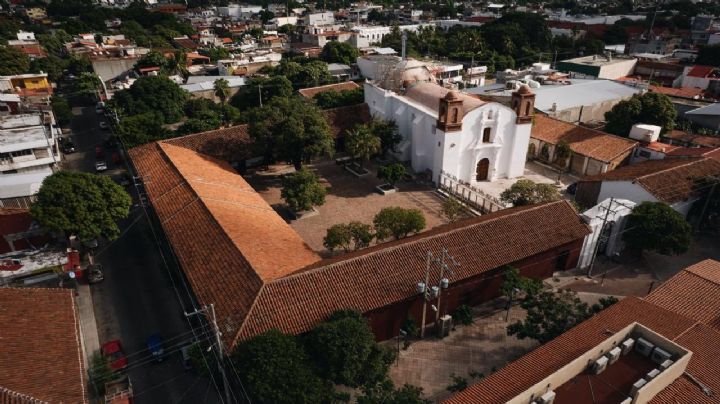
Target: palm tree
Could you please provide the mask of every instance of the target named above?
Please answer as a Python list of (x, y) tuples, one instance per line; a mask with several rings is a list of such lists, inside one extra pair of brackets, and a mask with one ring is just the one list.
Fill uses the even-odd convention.
[(223, 79), (219, 79), (214, 82), (214, 95), (220, 99), (222, 106), (221, 121), (224, 126), (225, 120), (225, 111), (226, 101), (229, 95), (229, 84), (227, 80)]
[(355, 159), (359, 159), (359, 165), (362, 170), (363, 167), (363, 161), (368, 159), (373, 155), (378, 153), (381, 148), (381, 139), (373, 134), (366, 125), (361, 125), (352, 130), (347, 130), (346, 145), (346, 149)]

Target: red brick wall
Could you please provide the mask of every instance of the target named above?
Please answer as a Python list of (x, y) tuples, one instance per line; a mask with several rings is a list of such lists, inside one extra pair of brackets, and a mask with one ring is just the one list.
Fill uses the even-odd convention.
[[(499, 296), (499, 288), (503, 280), (503, 268), (498, 268), (472, 278), (451, 284), (449, 288), (443, 292), (439, 307), (440, 315), (450, 314), (460, 305), (464, 304), (472, 306), (486, 302)], [(552, 276), (555, 271), (574, 268), (577, 264), (583, 240), (581, 239), (509, 265), (519, 269), (522, 275), (528, 277), (536, 279), (545, 279)], [(378, 341), (382, 341), (395, 337), (408, 317), (413, 316), (419, 328), (421, 322), (422, 314), (423, 298), (417, 297), (403, 301), (369, 312), (365, 314)], [(437, 299), (429, 301), (426, 308), (426, 326), (434, 323), (436, 314), (431, 308), (431, 304), (438, 306)], [(568, 254), (564, 267), (560, 269), (556, 268), (558, 258), (564, 253)]]

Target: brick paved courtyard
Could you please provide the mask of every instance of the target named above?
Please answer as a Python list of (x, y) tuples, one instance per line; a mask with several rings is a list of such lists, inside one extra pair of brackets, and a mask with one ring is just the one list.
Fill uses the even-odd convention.
[(251, 171), (244, 177), (263, 197), (292, 227), (308, 244), (312, 248), (324, 256), (332, 254), (324, 248), (322, 241), (327, 229), (335, 224), (358, 221), (372, 225), (373, 217), (384, 207), (396, 206), (420, 209), (424, 214), (427, 225), (426, 230), (437, 226), (446, 222), (441, 213), (442, 200), (432, 187), (411, 181), (398, 183), (399, 192), (382, 196), (374, 188), (382, 182), (376, 178), (375, 167), (370, 164), (365, 164), (371, 173), (358, 179), (333, 161), (325, 161), (306, 166), (319, 174), (323, 183), (329, 188), (325, 204), (317, 208), (318, 215), (295, 220), (291, 220), (291, 215), (280, 196), (282, 174), (293, 172), (292, 166), (284, 165), (271, 166), (268, 170)]
[[(444, 339), (429, 337), (421, 341), (416, 341), (406, 350), (400, 350), (399, 366), (395, 364), (391, 366), (389, 375), (397, 387), (407, 384), (422, 387), (425, 397), (435, 402), (439, 402), (452, 394), (445, 389), (452, 383), (452, 375), (463, 377), (471, 384), (480, 379), (473, 379), (469, 373), (482, 373), (486, 376), (535, 348), (538, 344), (533, 340), (521, 340), (507, 335), (506, 328), (508, 324), (524, 318), (524, 310), (515, 305), (510, 311), (509, 322), (505, 321), (506, 313), (503, 309), (504, 301), (500, 299), (475, 308), (476, 314), (474, 324), (467, 326), (459, 326)], [(396, 348), (396, 342), (389, 341), (385, 344), (393, 344)]]

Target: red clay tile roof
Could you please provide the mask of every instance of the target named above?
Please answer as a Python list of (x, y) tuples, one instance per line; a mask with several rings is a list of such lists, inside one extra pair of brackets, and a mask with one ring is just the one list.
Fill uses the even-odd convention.
[(687, 74), (687, 76), (692, 77), (705, 78), (709, 76), (714, 70), (715, 68), (711, 66), (697, 65), (696, 64)]
[(704, 89), (693, 87), (687, 87), (675, 88), (656, 86), (650, 86), (649, 88), (651, 92), (663, 94), (674, 97), (687, 98), (693, 99), (702, 98), (704, 93)]
[(714, 147), (720, 147), (720, 136), (706, 136), (690, 134), (689, 133), (677, 130), (673, 130), (668, 133), (663, 134), (662, 137), (692, 144), (699, 146)]
[(631, 181), (638, 184), (659, 200), (668, 203), (674, 203), (687, 200), (696, 197), (699, 193), (697, 181), (708, 176), (720, 175), (720, 161), (710, 158), (671, 158), (660, 160), (650, 160), (639, 163), (621, 167), (598, 175), (584, 177), (580, 180), (584, 182), (597, 181)]
[[(406, 90), (404, 97), (433, 111), (437, 114), (439, 111), (439, 101), (448, 94), (451, 90), (434, 83), (419, 83), (412, 86)], [(464, 93), (457, 93), (463, 101), (463, 109), (465, 114), (485, 104), (485, 102), (477, 98)]]
[(600, 131), (569, 123), (540, 114), (535, 114), (530, 137), (554, 145), (564, 140), (570, 147), (573, 152), (585, 156), (604, 162), (610, 162), (619, 157), (623, 156), (639, 143)]
[(336, 92), (354, 90), (361, 87), (356, 83), (351, 81), (346, 82), (338, 83), (315, 87), (301, 89), (297, 91), (303, 96), (309, 99), (313, 98), (318, 94), (328, 91), (338, 91)]
[(454, 282), (469, 278), (585, 237), (589, 233), (588, 228), (578, 217), (574, 209), (565, 200), (543, 205), (508, 209), (450, 225), (442, 226), (409, 238), (379, 245), (335, 259), (325, 260), (311, 266), (305, 271), (265, 284), (238, 336), (242, 340), (272, 328), (293, 334), (306, 331), (338, 309), (350, 308), (366, 312), (415, 296), (415, 283), (424, 276), (426, 252), (447, 248), (449, 252), (461, 265), (450, 280)]
[(79, 324), (72, 290), (62, 289), (20, 288), (0, 288), (0, 403), (33, 402), (4, 400), (8, 397), (14, 397), (13, 392), (27, 396), (21, 400), (35, 399), (55, 403), (65, 403), (70, 404), (89, 402), (85, 391), (86, 381), (80, 341)]
[(695, 321), (635, 297), (628, 297), (619, 302), (517, 360), (446, 401), (454, 404), (481, 403), (494, 404), (508, 401), (537, 383), (608, 338), (605, 330), (618, 331), (635, 321), (670, 339), (675, 338), (694, 325)]
[(659, 306), (696, 320), (720, 330), (720, 262), (708, 259), (687, 268), (675, 275), (672, 282), (666, 282), (644, 299)]
[(202, 154), (210, 156), (224, 161), (231, 162), (244, 160), (252, 157), (251, 148), (252, 141), (247, 130), (247, 125), (238, 125), (194, 134), (166, 140), (164, 142), (170, 144), (184, 147)]

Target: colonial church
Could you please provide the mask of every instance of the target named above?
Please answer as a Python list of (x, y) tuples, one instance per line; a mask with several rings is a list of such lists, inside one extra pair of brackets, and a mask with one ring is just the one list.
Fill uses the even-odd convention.
[(535, 96), (526, 85), (512, 95), (511, 108), (497, 102), (486, 102), (470, 95), (447, 89), (435, 83), (429, 70), (421, 65), (415, 64), (408, 68), (408, 63), (400, 63), (389, 76), (392, 80), (379, 80), (365, 83), (365, 101), (374, 117), (395, 122), (403, 139), (397, 148), (396, 157), (402, 161), (410, 161), (414, 172), (430, 172), (434, 181), (438, 181), (440, 174), (445, 173), (471, 184), (503, 178), (513, 178), (523, 174), (530, 137)]

